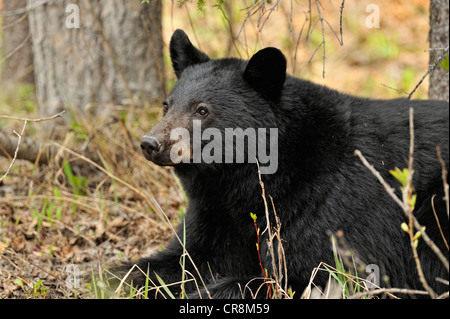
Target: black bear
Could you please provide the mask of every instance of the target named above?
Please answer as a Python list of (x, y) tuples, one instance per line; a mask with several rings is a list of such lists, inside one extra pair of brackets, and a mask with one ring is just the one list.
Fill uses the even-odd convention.
[[(309, 283), (313, 269), (322, 262), (335, 266), (330, 236), (338, 232), (362, 263), (376, 265), (389, 281), (380, 280), (380, 285), (423, 290), (413, 257), (409, 236), (400, 228), (406, 217), (379, 182), (354, 153), (356, 149), (361, 151), (400, 196), (400, 183), (389, 173), (390, 169), (407, 167), (410, 141), (409, 108), (414, 107), (415, 150), (414, 155), (415, 172), (413, 182), (417, 196), (414, 214), (441, 251), (448, 256), (444, 240), (448, 241), (448, 219), (444, 197), (441, 165), (436, 152), (437, 145), (441, 146), (443, 158), (448, 168), (449, 124), (449, 104), (441, 101), (423, 101), (403, 99), (375, 100), (351, 96), (286, 74), (286, 58), (277, 48), (264, 48), (247, 60), (232, 58), (212, 59), (192, 45), (187, 35), (181, 30), (176, 30), (170, 41), (170, 55), (178, 81), (164, 103), (164, 117), (142, 138), (141, 147), (146, 158), (156, 164), (173, 166), (189, 199), (187, 213), (174, 238), (162, 252), (136, 262), (142, 271), (135, 269), (127, 276), (137, 285), (144, 286), (147, 272), (151, 281), (159, 285), (155, 272), (176, 296), (180, 296), (182, 275), (181, 258), (184, 252), (181, 242), (185, 236), (185, 248), (191, 258), (185, 257), (184, 270), (196, 279), (185, 283), (184, 288), (189, 297), (235, 298), (266, 297), (270, 290), (262, 281), (262, 269), (267, 269), (267, 277), (273, 274), (272, 258), (267, 249), (266, 210), (259, 178), (264, 184), (272, 231), (275, 227), (274, 208), (281, 225), (280, 231), (286, 262), (285, 266), (288, 285), (298, 298)], [(436, 257), (434, 252), (420, 238), (418, 252), (425, 278), (432, 289), (440, 293), (449, 287), (436, 281), (437, 276), (448, 280), (448, 270)], [(314, 279), (315, 284), (324, 286), (329, 275), (320, 271)], [(257, 232), (250, 213), (255, 214), (260, 237), (257, 250)], [(440, 227), (433, 212), (432, 200)], [(273, 241), (277, 255), (278, 244)], [(259, 174), (256, 158), (261, 166)]]

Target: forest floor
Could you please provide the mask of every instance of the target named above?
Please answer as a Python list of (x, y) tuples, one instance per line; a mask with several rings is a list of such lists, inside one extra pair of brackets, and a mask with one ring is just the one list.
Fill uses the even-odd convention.
[[(144, 132), (137, 128), (142, 124), (138, 120), (155, 116), (149, 106), (146, 111), (133, 112), (128, 108), (126, 118), (118, 113), (110, 116), (105, 123), (76, 122), (72, 117), (71, 129), (54, 139), (61, 151), (52, 162), (46, 165), (39, 165), (21, 160), (16, 161), (9, 174), (0, 186), (0, 233), (2, 245), (0, 249), (0, 298), (25, 298), (29, 297), (64, 298), (95, 296), (95, 292), (89, 282), (93, 276), (99, 279), (102, 275), (102, 267), (116, 266), (148, 255), (164, 246), (172, 234), (167, 224), (155, 213), (163, 209), (173, 225), (178, 223), (186, 207), (184, 195), (171, 170), (150, 164), (140, 153), (139, 141)], [(40, 129), (46, 129), (48, 122), (30, 124), (29, 130)], [(0, 157), (0, 167), (8, 167), (11, 159)], [(71, 288), (74, 278), (85, 283), (78, 282), (80, 289)]]

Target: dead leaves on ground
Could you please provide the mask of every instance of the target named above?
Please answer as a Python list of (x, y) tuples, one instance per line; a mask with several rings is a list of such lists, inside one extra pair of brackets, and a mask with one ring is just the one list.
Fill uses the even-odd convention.
[[(129, 195), (121, 189), (123, 197), (116, 197), (120, 203), (130, 208), (125, 211), (118, 206), (114, 209), (110, 207), (99, 208), (95, 211), (78, 207), (73, 211), (73, 203), (61, 203), (62, 211), (60, 218), (40, 212), (43, 206), (45, 196), (24, 196), (19, 192), (1, 194), (0, 201), (0, 298), (75, 298), (88, 298), (93, 296), (85, 284), (82, 291), (74, 291), (67, 282), (73, 274), (74, 265), (81, 276), (89, 278), (92, 272), (97, 273), (103, 267), (108, 268), (146, 256), (165, 245), (172, 235), (170, 230), (156, 216), (144, 208), (144, 203), (135, 202), (131, 205)], [(179, 207), (184, 204), (181, 196), (175, 193), (172, 197), (180, 200), (161, 200), (161, 205), (169, 216), (173, 216), (175, 224), (179, 215)], [(9, 185), (21, 182), (13, 178)], [(163, 193), (157, 199), (168, 198)]]

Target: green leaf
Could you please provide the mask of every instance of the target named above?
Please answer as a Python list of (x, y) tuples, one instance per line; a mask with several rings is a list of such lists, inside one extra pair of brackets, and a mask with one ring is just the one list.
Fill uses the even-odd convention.
[(409, 228), (407, 224), (403, 222), (401, 225), (401, 229), (406, 232), (409, 232)]
[(169, 298), (176, 299), (175, 297), (161, 278), (155, 273), (155, 275), (158, 281), (167, 294), (171, 297)]
[(440, 62), (439, 65), (446, 70), (449, 71), (449, 57), (447, 53), (445, 60)]
[(421, 237), (423, 230), (424, 232), (426, 228), (424, 225), (421, 230), (417, 231), (413, 238), (415, 240), (419, 239)]
[(342, 286), (343, 286), (343, 282), (342, 281), (338, 276), (339, 275), (334, 274), (336, 273), (330, 269), (326, 266), (324, 264), (324, 266), (331, 276)]
[(149, 1), (151, 0), (142, 0), (142, 2), (140, 3), (144, 4), (145, 3), (149, 4)]
[(62, 208), (60, 207), (58, 207), (55, 214), (56, 214), (56, 219), (59, 221), (61, 221), (62, 215)]
[(57, 199), (57, 201), (60, 206), (62, 204), (61, 193), (57, 187), (54, 187), (53, 191), (55, 199), (56, 197)]
[(147, 268), (147, 273), (145, 281), (145, 282), (144, 299), (148, 299), (148, 294), (149, 288), (148, 290), (149, 284), (149, 268)]
[(255, 222), (257, 218), (256, 214), (252, 213), (250, 213), (251, 218), (252, 218)]
[(43, 283), (43, 282), (44, 281), (40, 280), (35, 284), (34, 288), (37, 292), (41, 286)]
[(416, 202), (417, 196), (418, 195), (414, 194), (411, 196), (410, 205), (412, 210), (414, 210)]
[(15, 281), (14, 279), (14, 284), (18, 285), (20, 287), (24, 290), (24, 284), (22, 280), (20, 279), (16, 279)]
[(406, 167), (402, 172), (397, 166), (395, 169), (396, 170), (390, 170), (389, 172), (400, 182), (402, 186), (406, 186), (408, 179), (409, 171)]
[(413, 238), (415, 240), (419, 239), (420, 238), (422, 234), (421, 231), (417, 231)]
[(64, 160), (63, 165), (63, 170), (71, 186), (74, 193), (78, 195), (79, 191), (77, 183), (75, 180), (75, 176), (74, 176), (70, 165), (68, 161), (66, 160)]
[(127, 121), (127, 112), (124, 110), (123, 109), (120, 113), (121, 118), (124, 123), (128, 122)]
[(197, 3), (196, 4), (198, 12), (202, 14), (206, 14), (206, 1), (204, 0), (197, 0)]

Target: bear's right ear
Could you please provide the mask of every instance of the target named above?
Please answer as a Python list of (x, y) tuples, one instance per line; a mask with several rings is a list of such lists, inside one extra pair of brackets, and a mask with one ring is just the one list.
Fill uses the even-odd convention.
[(247, 65), (244, 74), (244, 78), (247, 83), (262, 95), (272, 100), (276, 100), (280, 97), (282, 88), (286, 78), (286, 58), (280, 50), (272, 47), (268, 47), (261, 50), (252, 56)]
[(185, 32), (183, 30), (177, 29), (173, 34), (170, 43), (170, 54), (174, 70), (178, 79), (186, 67), (192, 65), (209, 61), (209, 57), (204, 53), (199, 50), (193, 46)]

